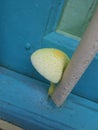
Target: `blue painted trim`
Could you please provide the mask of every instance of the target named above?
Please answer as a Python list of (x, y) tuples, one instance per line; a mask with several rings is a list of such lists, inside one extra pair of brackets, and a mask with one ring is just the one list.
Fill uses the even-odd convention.
[(41, 45), (42, 48), (47, 47), (54, 48), (52, 47), (60, 49), (68, 54), (70, 58), (72, 57), (73, 53), (77, 47), (79, 43), (79, 40), (72, 38), (69, 36), (69, 37), (56, 32), (52, 32), (48, 34), (49, 35), (44, 36), (43, 41)]
[(59, 22), (61, 15), (63, 7), (67, 2), (69, 0), (54, 0), (52, 4), (50, 13), (46, 27), (44, 35), (48, 34), (56, 30), (57, 28), (57, 26)]
[[(98, 53), (96, 56), (84, 74), (79, 81), (75, 87), (72, 92), (73, 93), (82, 97), (84, 97), (88, 99), (93, 101), (98, 102), (98, 66), (97, 68), (98, 64)], [(68, 54), (70, 58), (71, 58), (74, 52), (78, 45), (80, 40), (69, 36), (67, 34), (66, 36), (62, 34), (55, 32), (53, 32), (49, 34), (44, 37), (41, 47), (43, 48), (45, 47), (56, 48), (60, 49)]]
[(0, 118), (7, 120), (24, 128), (27, 130), (37, 129), (46, 129), (53, 130), (51, 129), (68, 130), (97, 130), (98, 128), (98, 104), (82, 98), (78, 96), (71, 94), (70, 95), (67, 100), (61, 108), (57, 108), (50, 99), (47, 98), (47, 91), (49, 86), (46, 84), (42, 82), (27, 77), (0, 67)]

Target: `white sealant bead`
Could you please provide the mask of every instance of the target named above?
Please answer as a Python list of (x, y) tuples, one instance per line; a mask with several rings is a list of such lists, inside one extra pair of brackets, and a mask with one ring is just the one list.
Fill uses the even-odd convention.
[(96, 11), (86, 31), (84, 34), (84, 35), (81, 41), (72, 58), (68, 66), (63, 75), (62, 81), (60, 83), (57, 87), (55, 91), (52, 96), (52, 98), (54, 102), (57, 106), (61, 106), (74, 87), (78, 81), (89, 65), (98, 51), (98, 6), (96, 10)]

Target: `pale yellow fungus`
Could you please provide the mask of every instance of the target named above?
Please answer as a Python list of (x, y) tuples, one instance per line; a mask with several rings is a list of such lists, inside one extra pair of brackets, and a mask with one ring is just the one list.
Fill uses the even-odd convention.
[(58, 83), (60, 80), (62, 76), (64, 70), (68, 64), (70, 60), (69, 59), (67, 55), (63, 52), (57, 49), (51, 48), (43, 48), (45, 49), (40, 49), (34, 52), (31, 56), (31, 60), (32, 64), (37, 71), (45, 78), (51, 82), (54, 83)]

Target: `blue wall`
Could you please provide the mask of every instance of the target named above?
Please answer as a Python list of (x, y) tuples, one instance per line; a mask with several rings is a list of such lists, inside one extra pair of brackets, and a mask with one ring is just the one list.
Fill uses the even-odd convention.
[(43, 2), (42, 2), (39, 0), (28, 0), (30, 1), (24, 0), (16, 0), (18, 1), (12, 0), (2, 0), (4, 1), (0, 1), (0, 65), (24, 74), (31, 76), (32, 76), (34, 72), (36, 76), (36, 72), (31, 65), (30, 60), (30, 56), (32, 52), (41, 47), (41, 41), (47, 24), (50, 13), (52, 7), (51, 7), (54, 1), (50, 0), (43, 0)]

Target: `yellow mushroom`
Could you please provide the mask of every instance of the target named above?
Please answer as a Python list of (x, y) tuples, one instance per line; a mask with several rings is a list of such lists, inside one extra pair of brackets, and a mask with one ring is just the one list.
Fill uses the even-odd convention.
[(57, 49), (51, 48), (42, 48), (44, 49), (40, 49), (34, 52), (31, 56), (31, 60), (32, 64), (37, 71), (45, 78), (49, 81), (50, 81), (51, 84), (49, 89), (48, 91), (48, 95), (52, 95), (52, 92), (53, 94), (55, 88), (55, 84), (59, 82), (61, 80), (63, 73), (64, 70), (67, 66), (70, 60), (68, 56), (63, 52)]

